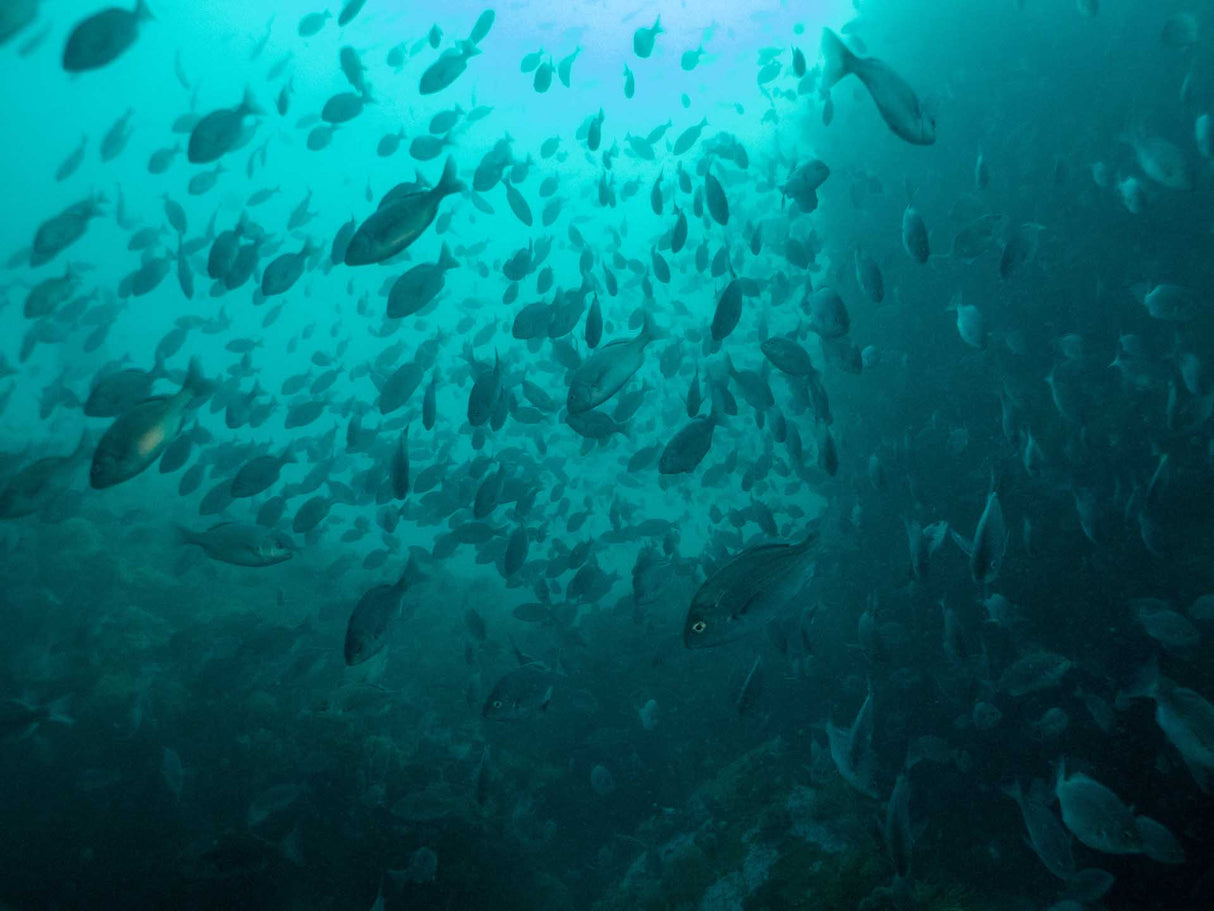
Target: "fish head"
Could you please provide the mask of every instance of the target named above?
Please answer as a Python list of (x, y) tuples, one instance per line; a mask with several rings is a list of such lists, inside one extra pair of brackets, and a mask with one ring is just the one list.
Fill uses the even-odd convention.
[(261, 555), (272, 562), (281, 562), (291, 559), (295, 554), (294, 542), (285, 534), (278, 531), (268, 536), (260, 547)]
[(594, 405), (594, 391), (592, 385), (587, 383), (576, 383), (570, 386), (567, 402), (567, 409), (574, 414), (578, 414), (586, 412), (592, 409)]
[(115, 453), (106, 448), (99, 447), (94, 453), (90, 468), (90, 486), (95, 489), (104, 489), (117, 483), (121, 478), (119, 460)]
[(344, 642), (344, 658), (347, 666), (352, 667), (362, 663), (372, 657), (375, 652), (372, 642), (359, 633), (357, 629), (350, 627), (347, 632)]
[(921, 116), (918, 133), (918, 140), (919, 144), (928, 145), (934, 144), (936, 137), (936, 131), (937, 125), (935, 115), (925, 111)]
[(489, 720), (502, 721), (516, 721), (525, 718), (529, 713), (529, 706), (516, 694), (509, 692), (507, 688), (497, 687), (487, 698), (482, 708), (482, 717)]
[(685, 647), (689, 649), (707, 648), (716, 646), (729, 642), (745, 631), (737, 629), (737, 625), (729, 623), (733, 618), (713, 611), (707, 606), (693, 602), (690, 608), (684, 625), (683, 640)]

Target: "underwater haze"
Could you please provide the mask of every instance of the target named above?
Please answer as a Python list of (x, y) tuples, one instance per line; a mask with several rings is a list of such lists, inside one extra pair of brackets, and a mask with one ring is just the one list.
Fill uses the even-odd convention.
[(6, 213), (0, 238), (0, 908), (532, 911), (1130, 911), (1214, 908), (1214, 361), (1214, 8), (1200, 0), (813, 0), (790, 2), (331, 3), (7, 0), (0, 8)]

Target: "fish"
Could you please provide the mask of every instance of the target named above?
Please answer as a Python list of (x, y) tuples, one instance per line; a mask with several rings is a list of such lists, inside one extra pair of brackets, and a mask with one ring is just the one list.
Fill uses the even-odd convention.
[(850, 330), (850, 318), (847, 308), (838, 292), (828, 287), (821, 287), (809, 294), (803, 303), (803, 308), (807, 311), (809, 318), (808, 327), (824, 339), (838, 339), (847, 335)]
[(231, 481), (230, 492), (234, 498), (251, 497), (264, 491), (278, 481), (281, 470), (285, 464), (296, 460), (289, 446), (281, 456), (264, 455), (253, 458), (241, 466)]
[(49, 262), (83, 237), (90, 222), (103, 213), (102, 205), (105, 201), (104, 195), (93, 195), (66, 208), (56, 215), (42, 222), (37, 229), (30, 251), (29, 261), (30, 267), (37, 267)]
[(910, 85), (884, 62), (876, 58), (859, 56), (848, 49), (836, 33), (828, 28), (823, 28), (821, 47), (824, 64), (819, 88), (828, 98), (830, 89), (846, 75), (853, 74), (863, 83), (883, 119), (894, 134), (910, 143), (918, 145), (933, 145), (936, 137), (936, 118), (926, 113)]
[(1211, 793), (1214, 769), (1214, 705), (1195, 690), (1180, 685), (1160, 674), (1157, 660), (1152, 660), (1137, 675), (1132, 684), (1119, 694), (1117, 701), (1119, 706), (1133, 698), (1148, 698), (1155, 702), (1154, 717), (1157, 725), (1180, 755), (1202, 793)]
[(802, 591), (812, 574), (816, 562), (819, 538), (818, 532), (814, 529), (800, 543), (760, 545), (742, 551), (705, 580), (693, 597), (684, 622), (683, 641), (686, 648), (693, 649), (719, 646), (755, 632), (781, 613), (795, 596)]
[(1152, 318), (1170, 322), (1188, 322), (1198, 317), (1205, 309), (1199, 296), (1187, 287), (1169, 283), (1162, 283), (1151, 287), (1144, 285), (1137, 285), (1130, 289)]
[(192, 360), (180, 390), (172, 396), (163, 396), (147, 399), (119, 416), (103, 434), (93, 454), (90, 466), (90, 486), (94, 489), (104, 489), (134, 478), (157, 460), (167, 446), (180, 431), (185, 413), (195, 399), (205, 396), (209, 390), (197, 361)]
[(200, 164), (216, 161), (235, 148), (240, 138), (245, 118), (262, 113), (250, 90), (246, 89), (241, 102), (235, 107), (217, 109), (203, 116), (194, 126), (190, 132), (187, 145), (187, 158), (191, 163)]
[(1006, 526), (1001, 505), (996, 491), (992, 490), (988, 495), (972, 541), (965, 538), (954, 530), (950, 530), (953, 540), (970, 557), (970, 568), (973, 581), (980, 585), (988, 585), (996, 579), (1002, 567), (1003, 560), (1010, 534)]
[(656, 330), (646, 314), (645, 322), (637, 335), (630, 339), (617, 340), (595, 349), (571, 374), (567, 399), (567, 407), (570, 414), (577, 415), (590, 411), (614, 397), (643, 365), (645, 348), (657, 337)]
[(875, 782), (876, 768), (876, 755), (872, 747), (875, 724), (875, 712), (872, 689), (870, 684), (865, 698), (850, 727), (843, 729), (836, 726), (829, 720), (826, 725), (831, 759), (840, 775), (850, 786), (866, 796), (873, 798), (879, 797)]
[(294, 545), (286, 535), (259, 525), (234, 522), (221, 522), (200, 533), (181, 526), (178, 527), (179, 540), (184, 544), (199, 546), (212, 560), (246, 567), (263, 567), (277, 564), (291, 559), (295, 553)]
[(526, 721), (546, 711), (552, 700), (558, 677), (557, 673), (542, 662), (532, 660), (523, 664), (502, 676), (494, 685), (483, 702), (481, 714), (484, 719), (501, 722), (515, 722)]
[(268, 264), (262, 274), (261, 289), (263, 297), (270, 297), (286, 293), (292, 288), (302, 275), (308, 260), (318, 249), (309, 238), (298, 252), (281, 254)]
[(113, 62), (130, 48), (138, 37), (141, 24), (151, 18), (151, 14), (143, 0), (136, 0), (135, 8), (128, 10), (118, 7), (108, 7), (83, 19), (72, 28), (65, 45), (62, 57), (62, 68), (69, 73), (80, 73), (101, 68)]
[(58, 167), (55, 174), (55, 180), (60, 183), (74, 174), (78, 169), (83, 160), (88, 140), (85, 134), (72, 152)]
[(1131, 132), (1123, 135), (1122, 139), (1133, 148), (1136, 159), (1144, 175), (1157, 184), (1171, 190), (1184, 191), (1192, 188), (1193, 180), (1190, 167), (1184, 154), (1177, 146), (1162, 137), (1145, 135), (1140, 132)]
[(1133, 813), (1116, 794), (1099, 782), (1082, 773), (1076, 772), (1067, 775), (1065, 762), (1060, 762), (1057, 768), (1054, 791), (1059, 802), (1063, 823), (1078, 840), (1089, 848), (1109, 854), (1136, 854), (1143, 852), (1143, 840)]
[(299, 21), (297, 27), (297, 34), (301, 37), (306, 38), (314, 36), (321, 30), (332, 15), (330, 11), (326, 9), (325, 11), (311, 13), (304, 15)]
[(987, 342), (987, 333), (985, 319), (982, 312), (976, 305), (966, 304), (958, 290), (954, 295), (946, 309), (956, 314), (956, 326), (960, 337), (967, 345), (980, 350), (985, 349)]
[(1027, 795), (1022, 789), (1018, 779), (1011, 784), (1003, 787), (1003, 792), (1017, 803), (1033, 850), (1049, 872), (1065, 882), (1069, 882), (1077, 872), (1072, 849), (1072, 836), (1062, 824), (1051, 808), (1052, 800), (1045, 782), (1036, 779)]
[(921, 264), (927, 263), (931, 256), (929, 239), (926, 225), (922, 217), (912, 204), (908, 204), (903, 214), (902, 227), (902, 241), (904, 249), (915, 261)]
[(72, 452), (64, 456), (50, 456), (39, 459), (19, 469), (0, 487), (0, 519), (16, 519), (35, 514), (44, 510), (69, 489), (76, 466), (82, 462), (88, 450), (88, 437), (86, 433)]
[(471, 30), (467, 40), (473, 44), (479, 45), (490, 32), (495, 22), (495, 11), (491, 9), (485, 9), (478, 17)]
[(635, 30), (633, 37), (633, 50), (637, 57), (644, 59), (650, 57), (653, 51), (657, 35), (664, 33), (664, 29), (661, 26), (660, 16), (658, 16), (652, 26), (639, 28)]
[(4, 44), (24, 29), (36, 19), (38, 14), (38, 0), (13, 0), (4, 9), (3, 13), (0, 13), (0, 45)]
[(412, 192), (380, 208), (359, 224), (347, 246), (344, 259), (345, 265), (352, 266), (379, 263), (391, 258), (409, 247), (434, 221), (440, 203), (446, 196), (465, 190), (465, 185), (457, 178), (454, 158), (448, 158), (439, 181), (433, 188)]
[(10, 698), (0, 701), (0, 741), (8, 743), (29, 737), (42, 725), (52, 723), (68, 726), (74, 725), (75, 720), (68, 712), (71, 695), (60, 697), (46, 704), (37, 704), (25, 699)]
[(426, 580), (412, 557), (395, 583), (378, 585), (364, 593), (351, 612), (346, 628), (343, 651), (346, 666), (355, 666), (366, 662), (379, 653), (387, 643), (386, 637), (392, 623), (405, 617), (405, 596), (412, 587)]
[(418, 92), (423, 96), (437, 93), (447, 88), (467, 69), (468, 60), (482, 52), (473, 41), (465, 41), (445, 50), (425, 71), (420, 78)]

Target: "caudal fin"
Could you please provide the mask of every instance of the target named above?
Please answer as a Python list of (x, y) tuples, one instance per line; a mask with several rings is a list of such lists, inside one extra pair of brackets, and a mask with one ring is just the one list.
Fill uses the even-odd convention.
[(188, 370), (182, 386), (183, 390), (189, 390), (193, 397), (198, 398), (209, 396), (212, 389), (211, 385), (203, 375), (199, 360), (195, 357), (190, 359)]
[(199, 543), (198, 535), (190, 529), (182, 525), (175, 525), (174, 527), (178, 542), (184, 545), (195, 544)]
[(240, 112), (244, 115), (259, 115), (264, 114), (264, 111), (257, 101), (250, 88), (246, 86), (239, 108)]
[(824, 92), (829, 92), (830, 88), (846, 75), (853, 71), (855, 56), (844, 44), (837, 34), (829, 28), (824, 28), (822, 33), (821, 50), (823, 61), (823, 66), (820, 81), (820, 89)]
[(460, 264), (453, 256), (447, 243), (445, 241), (441, 247), (440, 256), (437, 265), (441, 270), (449, 270), (458, 267)]
[(974, 542), (954, 530), (950, 529), (949, 534), (956, 545), (968, 556), (972, 556), (974, 548)]
[(465, 190), (465, 184), (458, 178), (454, 158), (449, 156), (446, 160), (442, 174), (438, 183), (431, 192), (441, 198)]
[(1128, 685), (1116, 694), (1115, 705), (1118, 710), (1125, 710), (1129, 705), (1131, 700), (1143, 698), (1155, 698), (1160, 688), (1160, 673), (1157, 656), (1152, 656), (1148, 663), (1138, 670)]
[(403, 571), (396, 584), (398, 588), (404, 589), (411, 585), (418, 584), (427, 581), (429, 577), (418, 567), (416, 556), (411, 555)]
[(46, 706), (47, 712), (47, 721), (67, 725), (73, 725), (75, 720), (68, 712), (68, 705), (71, 697), (66, 695), (55, 700)]

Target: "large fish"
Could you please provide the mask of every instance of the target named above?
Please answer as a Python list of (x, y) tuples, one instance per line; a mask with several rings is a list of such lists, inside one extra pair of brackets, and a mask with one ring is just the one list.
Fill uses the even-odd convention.
[(647, 314), (641, 331), (633, 338), (613, 342), (597, 349), (574, 370), (571, 379), (567, 402), (568, 411), (572, 414), (582, 414), (611, 399), (643, 365), (643, 350), (656, 336)]
[(185, 411), (194, 399), (206, 393), (206, 385), (196, 361), (191, 361), (187, 375), (180, 390), (173, 396), (154, 397), (140, 403), (116, 419), (102, 437), (94, 453), (90, 469), (90, 484), (95, 490), (110, 487), (136, 476), (156, 461), (181, 428)]
[(182, 543), (197, 545), (213, 560), (248, 567), (259, 567), (273, 565), (291, 559), (294, 554), (294, 548), (289, 538), (279, 531), (263, 528), (259, 525), (235, 522), (221, 522), (202, 532), (196, 532), (181, 526), (178, 530)]
[(1055, 784), (1055, 794), (1059, 802), (1063, 822), (1076, 838), (1089, 848), (1111, 854), (1136, 854), (1144, 851), (1143, 839), (1132, 810), (1111, 790), (1099, 782), (1081, 773), (1066, 774), (1065, 763), (1059, 762)]
[(396, 583), (376, 586), (362, 596), (352, 612), (348, 622), (344, 644), (344, 655), (347, 666), (358, 665), (375, 656), (386, 645), (386, 635), (391, 622), (404, 612), (403, 597), (411, 584), (424, 579), (411, 558)]
[(836, 33), (827, 28), (823, 30), (821, 45), (824, 66), (821, 78), (821, 90), (828, 95), (830, 88), (847, 74), (855, 74), (865, 86), (886, 123), (894, 134), (914, 145), (932, 145), (935, 141), (935, 118), (925, 112), (913, 90), (906, 81), (883, 62), (875, 58), (858, 56), (848, 49)]
[(448, 158), (438, 184), (433, 188), (408, 194), (387, 205), (383, 205), (359, 226), (346, 249), (344, 262), (351, 266), (383, 262), (404, 250), (418, 238), (434, 221), (439, 204), (444, 197), (464, 190), (464, 184), (457, 178), (454, 158)]
[(684, 627), (683, 640), (687, 648), (711, 647), (733, 641), (762, 627), (781, 611), (802, 589), (812, 572), (818, 535), (812, 530), (801, 543), (762, 545), (746, 549), (707, 579), (697, 591), (689, 608)]

